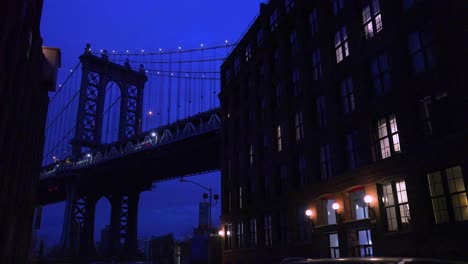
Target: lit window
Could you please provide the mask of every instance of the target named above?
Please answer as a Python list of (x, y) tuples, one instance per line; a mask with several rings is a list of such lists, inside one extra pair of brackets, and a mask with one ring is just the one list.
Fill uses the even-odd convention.
[(301, 141), (304, 137), (303, 119), (302, 112), (299, 112), (295, 114), (295, 126), (296, 138), (296, 142), (297, 142)]
[(243, 238), (244, 230), (244, 225), (242, 221), (238, 223), (237, 228), (237, 247), (239, 248), (243, 248), (244, 236)]
[(358, 143), (357, 130), (356, 132), (355, 130), (350, 133), (346, 135), (346, 142), (347, 160), (349, 168), (349, 169), (354, 170), (357, 166), (359, 164)]
[(249, 155), (250, 167), (252, 167), (253, 166), (255, 157), (254, 147), (251, 143), (250, 146), (249, 151)]
[(410, 210), (407, 194), (405, 180), (399, 180), (386, 183), (381, 185), (381, 205), (383, 209), (384, 219), (386, 219), (386, 226), (388, 231), (396, 231), (407, 228), (411, 221)]
[(318, 125), (321, 129), (322, 128), (326, 127), (327, 123), (326, 107), (325, 102), (325, 97), (323, 96), (321, 96), (316, 99), (316, 107), (317, 113)]
[(281, 125), (277, 125), (276, 130), (276, 135), (277, 147), (277, 151), (280, 152), (283, 150), (282, 137), (282, 129)]
[(380, 96), (381, 95), (382, 95), (390, 90), (390, 76), (388, 63), (387, 56), (386, 54), (382, 54), (371, 61), (371, 70), (374, 89), (376, 94)]
[(373, 256), (372, 240), (371, 233), (370, 229), (365, 229), (363, 230), (358, 230), (357, 232), (358, 244), (357, 249), (358, 253), (357, 256), (362, 257), (369, 257)]
[(242, 186), (239, 186), (239, 208), (242, 209), (243, 207), (243, 191)]
[(301, 91), (299, 83), (299, 71), (296, 67), (293, 71), (292, 75), (292, 79), (293, 91), (295, 96), (299, 96)]
[(342, 97), (343, 110), (345, 114), (348, 113), (353, 112), (355, 108), (355, 103), (353, 91), (353, 84), (352, 79), (353, 78), (349, 77), (342, 81), (340, 86), (341, 90), (341, 99)]
[(295, 31), (293, 31), (290, 35), (290, 43), (291, 53), (293, 56), (296, 55), (297, 49), (297, 42), (296, 40), (297, 36)]
[(317, 12), (317, 8), (315, 8), (309, 15), (309, 22), (311, 34), (313, 36), (317, 34), (319, 29), (318, 18)]
[(257, 33), (257, 45), (260, 46), (263, 44), (263, 29), (259, 29)]
[(295, 0), (285, 0), (285, 7), (286, 13), (288, 13), (294, 8), (295, 4)]
[(335, 37), (335, 47), (337, 63), (340, 63), (344, 58), (348, 57), (350, 53), (349, 50), (347, 32), (345, 25), (341, 29), (336, 32)]
[(235, 72), (237, 75), (240, 71), (240, 58), (238, 57), (236, 57), (234, 62)]
[(435, 220), (436, 224), (447, 223), (455, 221), (455, 222), (466, 221), (468, 220), (468, 203), (465, 185), (462, 170), (460, 166), (456, 166), (439, 171), (432, 172), (428, 174), (428, 181), (432, 202)]
[(270, 215), (266, 215), (264, 218), (264, 226), (265, 242), (265, 246), (271, 246), (272, 244), (272, 226), (271, 217)]
[(322, 65), (320, 62), (320, 49), (315, 49), (317, 50), (312, 51), (312, 78), (316, 81), (322, 77)]
[(336, 219), (336, 215), (335, 211), (332, 207), (332, 206), (335, 202), (335, 200), (333, 199), (326, 199), (321, 201), (322, 203), (322, 212), (323, 212), (322, 216), (322, 220), (324, 225), (330, 225), (335, 224), (337, 223)]
[(332, 233), (330, 234), (329, 235), (329, 242), (330, 258), (339, 258), (340, 256), (339, 241), (338, 234), (336, 233)]
[(331, 145), (328, 144), (324, 145), (320, 148), (320, 152), (321, 176), (322, 181), (326, 181), (331, 178), (332, 174), (331, 165), (331, 155), (330, 146)]
[(342, 0), (332, 0), (333, 10), (334, 15), (336, 15), (340, 12), (339, 11), (343, 9), (344, 5), (344, 1)]
[(248, 44), (245, 49), (245, 61), (248, 62), (252, 57), (252, 51), (251, 46), (252, 45)]
[(256, 220), (257, 219), (254, 218), (250, 219), (250, 229), (249, 227), (250, 233), (250, 246), (252, 247), (256, 247), (257, 245), (257, 227)]
[(384, 159), (392, 156), (393, 154), (401, 152), (400, 141), (399, 139), (397, 123), (395, 115), (393, 114), (379, 120), (376, 125), (376, 140), (375, 144), (376, 150), (376, 159)]
[(408, 37), (408, 45), (411, 58), (412, 62), (413, 71), (417, 73), (423, 72), (427, 71), (431, 69), (435, 66), (435, 58), (432, 49), (434, 38), (432, 32), (411, 32)]
[(362, 219), (369, 218), (369, 214), (367, 206), (364, 201), (364, 198), (365, 194), (364, 189), (361, 189), (350, 192), (349, 195), (350, 207), (352, 215), (354, 220), (358, 220)]
[(362, 13), (364, 32), (366, 39), (372, 38), (374, 36), (378, 33), (383, 29), (381, 14), (380, 10), (379, 1), (377, 0), (369, 0), (368, 5), (364, 6)]
[(272, 14), (271, 14), (269, 19), (270, 25), (270, 30), (273, 31), (278, 27), (278, 13), (277, 9), (275, 9)]

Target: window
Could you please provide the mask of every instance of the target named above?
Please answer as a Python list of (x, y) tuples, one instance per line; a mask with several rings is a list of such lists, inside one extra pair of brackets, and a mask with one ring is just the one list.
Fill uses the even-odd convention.
[(432, 135), (433, 131), (431, 119), (431, 109), (432, 101), (430, 97), (426, 97), (419, 101), (419, 105), (420, 115), (423, 126), (424, 135), (428, 136)]
[(237, 228), (237, 247), (239, 248), (243, 248), (244, 232), (244, 225), (242, 221), (238, 223)]
[(296, 142), (303, 140), (304, 136), (303, 119), (302, 112), (297, 112), (295, 115), (295, 126), (296, 138)]
[(285, 7), (286, 13), (288, 13), (294, 8), (295, 4), (295, 0), (285, 0)]
[(355, 108), (355, 103), (353, 91), (353, 84), (352, 79), (353, 78), (349, 77), (347, 78), (341, 82), (340, 86), (341, 90), (341, 95), (343, 107), (343, 111), (345, 114), (353, 112)]
[(249, 163), (251, 168), (253, 166), (254, 162), (255, 155), (254, 148), (253, 144), (250, 144), (249, 151), (249, 160), (250, 162)]
[(279, 81), (276, 85), (276, 104), (278, 107), (281, 103), (281, 84)]
[(320, 155), (321, 173), (321, 177), (322, 181), (325, 181), (331, 178), (332, 174), (331, 167), (331, 163), (330, 144), (325, 144), (327, 145), (323, 145), (320, 149)]
[(408, 42), (409, 50), (412, 61), (412, 65), (414, 73), (419, 73), (427, 71), (431, 69), (435, 66), (435, 58), (431, 47), (434, 41), (434, 37), (432, 33), (427, 31), (425, 32), (413, 32), (409, 34), (408, 38)]
[(264, 224), (265, 242), (265, 246), (271, 246), (272, 244), (272, 228), (271, 217), (270, 215), (266, 215), (264, 218)]
[(336, 15), (340, 12), (339, 11), (343, 9), (344, 5), (344, 1), (342, 0), (332, 0), (333, 10), (334, 15)]
[(354, 220), (358, 220), (362, 219), (369, 218), (369, 214), (367, 206), (364, 201), (365, 192), (363, 188), (360, 189), (351, 191), (349, 194), (350, 207), (352, 215)]
[(348, 57), (350, 53), (349, 50), (347, 35), (347, 31), (345, 26), (343, 26), (336, 32), (335, 37), (335, 47), (337, 63), (340, 63), (344, 58)]
[(300, 156), (298, 160), (298, 168), (300, 179), (300, 183), (301, 185), (305, 185), (308, 181), (307, 182), (306, 167), (306, 161), (304, 157), (304, 155), (300, 155)]
[(299, 96), (301, 92), (300, 86), (299, 83), (299, 71), (296, 67), (293, 71), (292, 75), (292, 79), (293, 91), (295, 96)]
[(263, 44), (263, 30), (264, 29), (260, 28), (257, 33), (257, 45), (260, 46)]
[(364, 32), (366, 39), (372, 38), (374, 36), (382, 30), (383, 28), (380, 9), (379, 2), (379, 0), (369, 0), (368, 5), (364, 6), (362, 13)]
[(250, 246), (252, 247), (256, 247), (257, 245), (257, 229), (256, 220), (257, 219), (254, 218), (250, 219), (250, 229), (249, 227), (250, 233)]
[(309, 15), (309, 24), (312, 37), (313, 36), (317, 34), (319, 29), (318, 21), (317, 8), (315, 8)]
[(384, 159), (390, 157), (396, 153), (402, 152), (401, 151), (400, 143), (399, 139), (397, 123), (395, 115), (391, 114), (389, 116), (382, 118), (377, 122), (376, 126), (377, 132), (376, 131), (377, 138), (375, 143), (376, 151), (376, 159)]
[(234, 63), (235, 68), (235, 72), (237, 75), (240, 71), (240, 58), (238, 57), (236, 57)]
[(381, 208), (383, 208), (383, 217), (386, 221), (387, 231), (396, 231), (407, 228), (410, 223), (411, 218), (410, 215), (410, 209), (407, 196), (406, 185), (404, 180), (399, 180), (390, 182), (381, 185)]
[(315, 49), (312, 53), (312, 66), (313, 80), (318, 80), (321, 78), (322, 74), (322, 68), (320, 55), (320, 51), (319, 49)]
[(239, 186), (239, 208), (242, 209), (243, 207), (243, 193), (242, 186)]
[(297, 42), (296, 40), (297, 36), (295, 31), (292, 31), (290, 35), (290, 44), (291, 52), (292, 56), (296, 55), (297, 49)]
[(347, 161), (349, 169), (353, 170), (356, 169), (359, 163), (358, 144), (358, 135), (356, 130), (354, 130), (346, 135), (346, 152)]
[(339, 243), (338, 234), (336, 233), (332, 233), (330, 234), (329, 235), (329, 246), (330, 258), (339, 258), (340, 256)]
[(324, 96), (321, 96), (316, 99), (316, 104), (318, 119), (318, 125), (321, 129), (322, 128), (326, 127), (327, 123), (326, 113), (325, 98)]
[(283, 150), (282, 137), (282, 129), (281, 125), (277, 125), (276, 130), (276, 135), (277, 147), (277, 151), (280, 152)]
[(323, 224), (326, 225), (336, 224), (337, 223), (336, 218), (336, 214), (332, 206), (335, 201), (334, 199), (325, 199), (327, 200), (322, 200), (323, 220)]
[(298, 236), (298, 240), (302, 242), (309, 241), (311, 241), (312, 229), (311, 231), (312, 225), (310, 218), (305, 214), (305, 213), (308, 208), (306, 206), (302, 206), (297, 208), (297, 216)]
[(230, 223), (225, 225), (226, 234), (225, 247), (227, 249), (231, 249), (232, 247), (232, 237), (233, 233), (232, 228), (232, 223), (231, 225)]
[(372, 243), (371, 233), (370, 229), (366, 229), (362, 230), (358, 230), (357, 233), (358, 242), (357, 251), (358, 252), (357, 256), (362, 257), (369, 257), (373, 256), (373, 252)]
[(273, 31), (278, 27), (278, 13), (277, 9), (275, 9), (270, 16), (269, 21), (270, 26), (270, 30)]
[(438, 171), (432, 172), (427, 175), (434, 214), (436, 224), (447, 223), (454, 221), (468, 221), (468, 204), (466, 190), (462, 170), (460, 166), (456, 166)]
[(371, 69), (373, 84), (376, 95), (382, 95), (390, 90), (390, 78), (388, 62), (386, 54), (382, 54), (371, 61)]
[(248, 44), (245, 49), (245, 61), (248, 62), (252, 57), (252, 49), (250, 44)]

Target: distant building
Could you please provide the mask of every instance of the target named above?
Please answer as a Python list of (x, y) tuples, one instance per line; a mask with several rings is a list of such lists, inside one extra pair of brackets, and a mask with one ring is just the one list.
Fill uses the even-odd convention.
[(177, 252), (179, 252), (177, 244), (172, 234), (161, 236), (152, 238), (150, 242), (149, 257), (150, 261), (154, 263), (167, 264), (178, 264), (178, 259)]
[(147, 259), (149, 258), (150, 245), (151, 239), (149, 238), (143, 237), (138, 239), (138, 250), (139, 250), (142, 255), (143, 253), (144, 258)]
[[(22, 1), (12, 0), (2, 1), (2, 6), (0, 10), (1, 25), (0, 50), (0, 201), (0, 240), (3, 244), (0, 248), (0, 258), (3, 263), (26, 263), (31, 240), (32, 224), (37, 193), (43, 148), (46, 116), (48, 104), (48, 92), (55, 89), (55, 79), (53, 74), (60, 65), (60, 51), (56, 49), (43, 49), (40, 28), (43, 0)], [(54, 55), (44, 57), (49, 51)], [(49, 60), (55, 57), (55, 61)]]
[(321, 1), (271, 0), (261, 6), (259, 15), (222, 65), (220, 98), (223, 117), (222, 140), (222, 222), (225, 233), (223, 257), (225, 263), (278, 263), (282, 258), (294, 256), (317, 257), (381, 256), (400, 256), (468, 259), (468, 204), (466, 191), (468, 180), (468, 74), (466, 1), (458, 0), (397, 1), (369, 0), (357, 1), (337, 0)]
[(101, 230), (101, 236), (100, 240), (97, 244), (96, 248), (98, 255), (104, 257), (108, 257), (111, 255), (110, 248), (111, 243), (110, 236), (111, 236), (110, 231), (110, 227), (111, 226), (107, 225)]

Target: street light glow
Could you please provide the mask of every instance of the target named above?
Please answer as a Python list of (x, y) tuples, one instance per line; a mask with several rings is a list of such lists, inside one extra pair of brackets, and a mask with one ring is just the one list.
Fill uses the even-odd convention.
[(85, 156), (88, 158), (92, 157), (91, 156), (91, 154), (89, 153)]
[(156, 137), (156, 133), (154, 132), (152, 132), (151, 135), (152, 137)]
[(339, 204), (335, 202), (335, 203), (332, 204), (332, 208), (335, 210), (338, 210), (340, 206), (339, 205)]
[(366, 195), (364, 198), (365, 203), (368, 204), (372, 203), (373, 199), (374, 198), (370, 195)]
[(227, 231), (226, 234), (227, 236), (231, 236), (231, 232), (229, 231)]
[(311, 215), (312, 217), (312, 210), (309, 209), (305, 211), (306, 216), (310, 217)]
[(222, 237), (224, 237), (225, 234), (223, 230), (221, 230), (217, 233)]

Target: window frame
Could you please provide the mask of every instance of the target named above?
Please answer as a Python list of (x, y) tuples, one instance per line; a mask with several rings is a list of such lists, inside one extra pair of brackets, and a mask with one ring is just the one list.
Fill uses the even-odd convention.
[[(362, 19), (363, 33), (366, 39), (371, 39), (383, 30), (382, 18), (379, 0), (368, 0), (366, 5), (363, 8), (361, 14)], [(366, 10), (368, 10), (368, 14), (365, 14)]]
[(312, 76), (313, 80), (317, 81), (318, 80), (322, 77), (322, 70), (321, 57), (320, 50), (321, 49), (317, 48), (312, 51)]
[(296, 142), (300, 142), (304, 140), (304, 128), (303, 119), (303, 115), (302, 111), (300, 111), (295, 113), (295, 119), (294, 117), (295, 123), (295, 136)]
[(335, 43), (335, 50), (336, 60), (337, 64), (341, 63), (343, 60), (350, 56), (350, 50), (348, 40), (348, 35), (346, 26), (342, 26), (336, 31), (334, 39)]
[(354, 93), (353, 80), (351, 76), (346, 77), (348, 78), (343, 79), (340, 83), (340, 93), (342, 101), (342, 107), (344, 114), (349, 114), (355, 111), (355, 98)]
[(283, 151), (283, 141), (282, 139), (283, 131), (282, 131), (283, 129), (281, 124), (278, 124), (276, 127), (275, 131), (276, 143), (277, 143), (276, 146), (277, 152), (279, 152)]
[[(380, 183), (378, 189), (379, 193), (379, 202), (382, 219), (384, 222), (386, 232), (399, 232), (404, 231), (409, 229), (411, 225), (411, 209), (409, 205), (408, 192), (406, 187), (406, 183), (405, 179), (402, 178)], [(397, 183), (401, 183), (403, 182), (405, 186), (404, 192), (406, 193), (406, 201), (402, 200), (400, 202), (400, 198), (399, 193), (403, 193), (397, 189)], [(387, 195), (384, 190), (384, 185), (390, 185), (392, 192), (387, 194), (391, 196), (392, 202), (393, 204), (386, 206), (385, 204), (387, 200)], [(408, 214), (406, 222), (402, 222), (402, 218), (403, 218), (401, 210), (403, 205), (407, 205)], [(394, 209), (393, 213), (396, 218), (391, 218), (388, 213), (390, 208)], [(390, 219), (395, 219), (395, 227), (390, 227), (389, 222)]]
[(273, 243), (272, 234), (272, 219), (271, 215), (265, 215), (264, 218), (264, 224), (265, 246), (267, 247), (271, 247)]
[(269, 27), (271, 32), (272, 32), (277, 29), (278, 25), (278, 9), (274, 9), (272, 13), (270, 14), (269, 21)]
[[(383, 117), (379, 118), (374, 124), (374, 152), (375, 160), (383, 160), (391, 157), (401, 153), (401, 141), (399, 135), (398, 124), (397, 119), (395, 114), (388, 114)], [(383, 151), (388, 148), (389, 152), (384, 156)], [(385, 131), (382, 127), (384, 123), (380, 123), (385, 121)], [(381, 135), (379, 134), (385, 132), (385, 135)], [(399, 146), (397, 151), (395, 146)], [(395, 120), (394, 124), (391, 120)], [(399, 142), (395, 143), (397, 139)], [(395, 127), (395, 133), (393, 130)], [(392, 125), (396, 125), (393, 127)]]
[(308, 20), (310, 29), (310, 33), (312, 37), (318, 34), (319, 30), (319, 28), (318, 13), (317, 8), (315, 8), (309, 13)]
[(386, 53), (382, 53), (374, 57), (370, 62), (370, 71), (372, 79), (372, 85), (375, 93), (378, 97), (387, 93), (391, 90), (391, 83), (390, 68), (388, 60), (388, 57)]
[(331, 147), (329, 143), (325, 144), (320, 147), (320, 172), (321, 180), (325, 182), (325, 181), (330, 180), (333, 176), (332, 168), (331, 151)]

